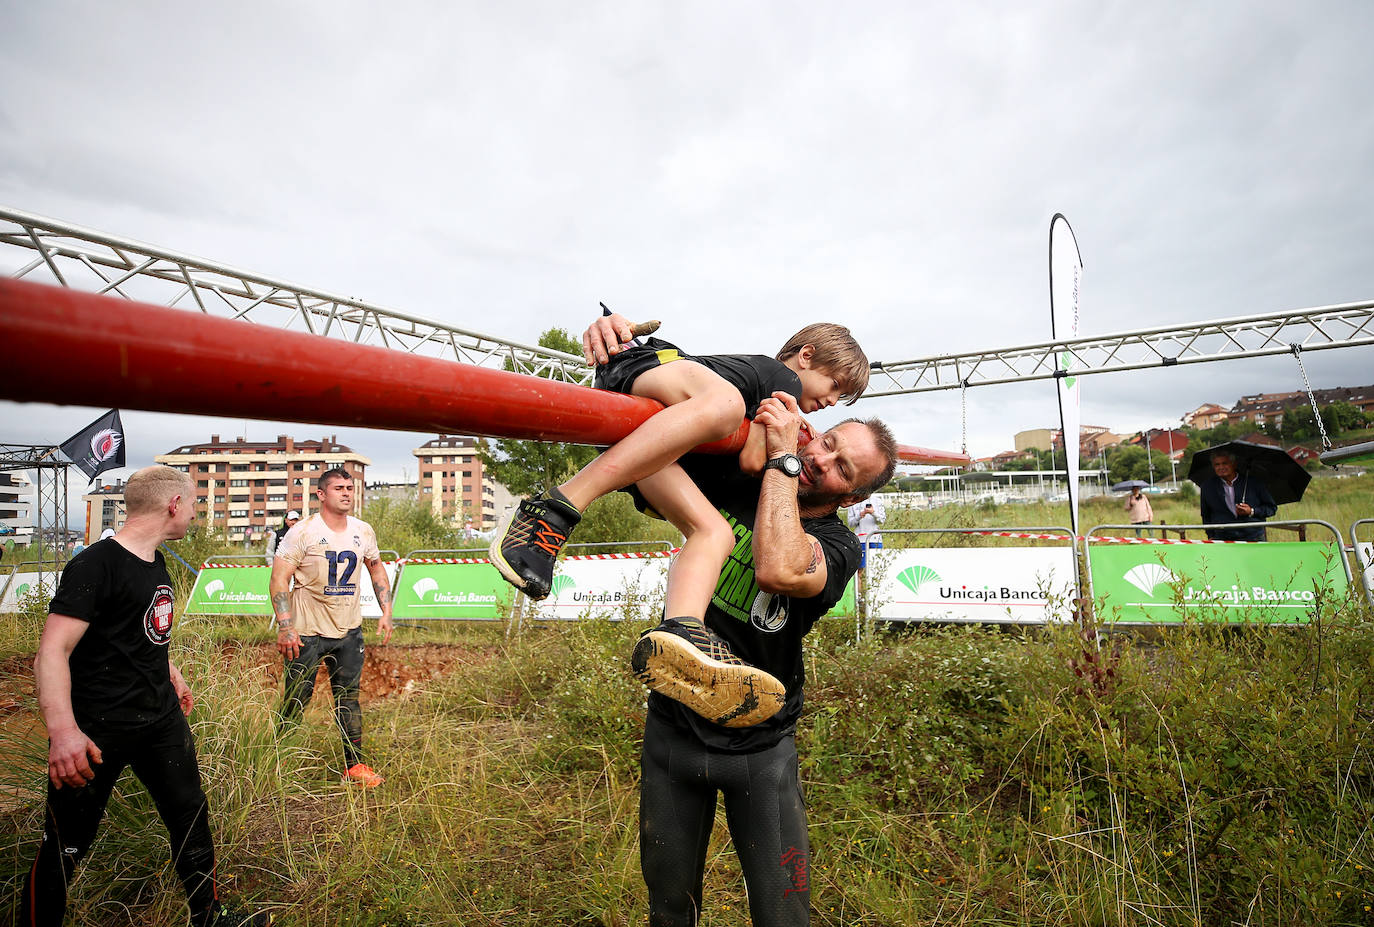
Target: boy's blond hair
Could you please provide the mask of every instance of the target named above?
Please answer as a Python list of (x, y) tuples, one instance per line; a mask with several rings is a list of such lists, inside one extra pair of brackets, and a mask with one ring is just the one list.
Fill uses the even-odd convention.
[(869, 381), (870, 363), (847, 327), (834, 323), (812, 323), (794, 334), (777, 354), (776, 359), (783, 362), (798, 354), (805, 345), (812, 345), (814, 353), (812, 359), (813, 366), (822, 368), (840, 383), (841, 399), (852, 405), (866, 390)]
[(140, 469), (130, 476), (124, 487), (124, 498), (127, 515), (142, 515), (154, 513), (166, 505), (171, 498), (177, 494), (190, 495), (192, 483), (188, 474), (167, 466), (155, 465)]

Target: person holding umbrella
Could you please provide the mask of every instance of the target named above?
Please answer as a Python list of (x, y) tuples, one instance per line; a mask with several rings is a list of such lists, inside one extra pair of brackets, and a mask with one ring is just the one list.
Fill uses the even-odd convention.
[[(1200, 504), (1202, 524), (1262, 523), (1277, 512), (1277, 505), (1268, 488), (1253, 472), (1239, 473), (1235, 452), (1225, 447), (1219, 447), (1211, 450), (1209, 455), (1212, 474), (1211, 478), (1198, 479), (1196, 461), (1189, 477), (1200, 483)], [(1214, 540), (1263, 542), (1267, 539), (1264, 527), (1242, 526), (1208, 529), (1207, 536)]]
[(1142, 535), (1139, 526), (1152, 524), (1153, 516), (1152, 508), (1149, 500), (1142, 492), (1143, 483), (1139, 481), (1131, 481), (1130, 492), (1125, 501), (1124, 507), (1127, 513), (1130, 524), (1136, 527), (1136, 537)]

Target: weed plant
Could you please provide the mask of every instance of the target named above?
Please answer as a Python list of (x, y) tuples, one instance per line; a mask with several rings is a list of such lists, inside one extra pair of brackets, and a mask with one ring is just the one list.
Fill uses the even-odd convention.
[[(812, 836), (813, 922), (819, 925), (913, 925), (1208, 927), (1212, 925), (1368, 925), (1374, 923), (1374, 753), (1374, 614), (1356, 599), (1324, 603), (1317, 619), (1303, 626), (1218, 625), (1189, 618), (1177, 626), (1117, 633), (1099, 642), (1073, 625), (1035, 629), (964, 626), (892, 628), (824, 620), (807, 640), (807, 705), (797, 733)], [(647, 919), (638, 861), (637, 806), (644, 691), (629, 675), (627, 658), (642, 621), (447, 623), (400, 629), (392, 647), (437, 640), (464, 650), (460, 667), (405, 694), (365, 704), (366, 744), (387, 783), (368, 792), (339, 785), (340, 746), (323, 689), (296, 731), (277, 737), (272, 719), (277, 700), (261, 648), (225, 648), (224, 639), (270, 640), (262, 628), (197, 618), (179, 622), (172, 652), (198, 695), (193, 719), (223, 877), (235, 896), (274, 910), (282, 927), (477, 925), (632, 925)], [(121, 782), (95, 846), (73, 886), (69, 924), (183, 924), (184, 907), (163, 831), (143, 790), (130, 776)], [(8, 678), (0, 724), (0, 923), (11, 917), (40, 832), (46, 749), (29, 682)], [(707, 856), (704, 927), (747, 925), (747, 897), (721, 812)], [(32, 654), (41, 614), (0, 624), (5, 653)]]

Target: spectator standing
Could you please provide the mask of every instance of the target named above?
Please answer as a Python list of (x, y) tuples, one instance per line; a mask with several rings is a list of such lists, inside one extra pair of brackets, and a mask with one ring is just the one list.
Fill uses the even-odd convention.
[(184, 537), (194, 513), (194, 488), (185, 473), (157, 465), (134, 472), (125, 485), (126, 523), (113, 537), (97, 541), (68, 563), (50, 607), (34, 665), (39, 705), (49, 736), (48, 788), (43, 841), (23, 887), (19, 924), (58, 927), (64, 918), (69, 880), (94, 840), (108, 800), (124, 768), (129, 766), (150, 794), (169, 835), (173, 862), (186, 894), (193, 927), (246, 927), (271, 923), (268, 914), (243, 915), (225, 908), (218, 899), (208, 803), (202, 788), (193, 736), (186, 719), (195, 705), (191, 690), (168, 655), (174, 616), (174, 595), (159, 544)]
[[(1143, 493), (1141, 487), (1133, 486), (1125, 501), (1124, 508), (1128, 515), (1129, 522), (1133, 525), (1147, 525), (1152, 523), (1153, 515), (1151, 504), (1149, 500)], [(1137, 538), (1142, 534), (1138, 527), (1136, 531)]]
[(885, 505), (876, 496), (848, 507), (847, 514), (848, 525), (855, 531), (861, 545), (860, 569), (866, 567), (867, 552), (871, 549), (883, 549), (883, 539), (881, 533), (877, 530), (879, 525), (885, 523)]
[(1266, 532), (1261, 523), (1276, 514), (1277, 506), (1263, 483), (1247, 474), (1240, 474), (1235, 457), (1224, 451), (1214, 451), (1210, 457), (1214, 475), (1203, 482), (1200, 488), (1200, 507), (1202, 524), (1255, 523), (1255, 527), (1244, 525), (1228, 528), (1209, 529), (1206, 533), (1210, 539), (1220, 540), (1262, 542), (1266, 540)]
[(355, 488), (351, 474), (339, 467), (321, 473), (316, 490), (321, 510), (288, 531), (277, 550), (269, 586), (278, 627), (277, 647), (284, 659), (284, 693), (279, 715), (281, 728), (297, 721), (312, 697), (318, 668), (323, 661), (327, 669), (335, 705), (335, 718), (343, 739), (345, 781), (371, 788), (385, 781), (362, 758), (362, 718), (358, 695), (365, 658), (358, 566), (366, 566), (382, 613), (377, 629), (384, 645), (392, 634), (392, 594), (372, 527), (351, 514)]
[(275, 553), (281, 541), (290, 529), (301, 519), (300, 511), (293, 510), (288, 512), (282, 524), (268, 535), (265, 557), (268, 567), (272, 566), (275, 558)]

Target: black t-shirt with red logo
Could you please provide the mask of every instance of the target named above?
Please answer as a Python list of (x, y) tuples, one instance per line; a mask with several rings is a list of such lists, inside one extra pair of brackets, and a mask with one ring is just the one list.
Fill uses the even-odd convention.
[(90, 736), (95, 732), (123, 732), (158, 722), (180, 709), (171, 681), (167, 648), (173, 624), (174, 595), (162, 553), (157, 551), (153, 562), (144, 561), (111, 538), (93, 544), (68, 563), (48, 611), (87, 622), (89, 627), (70, 655), (71, 700), (76, 722)]

